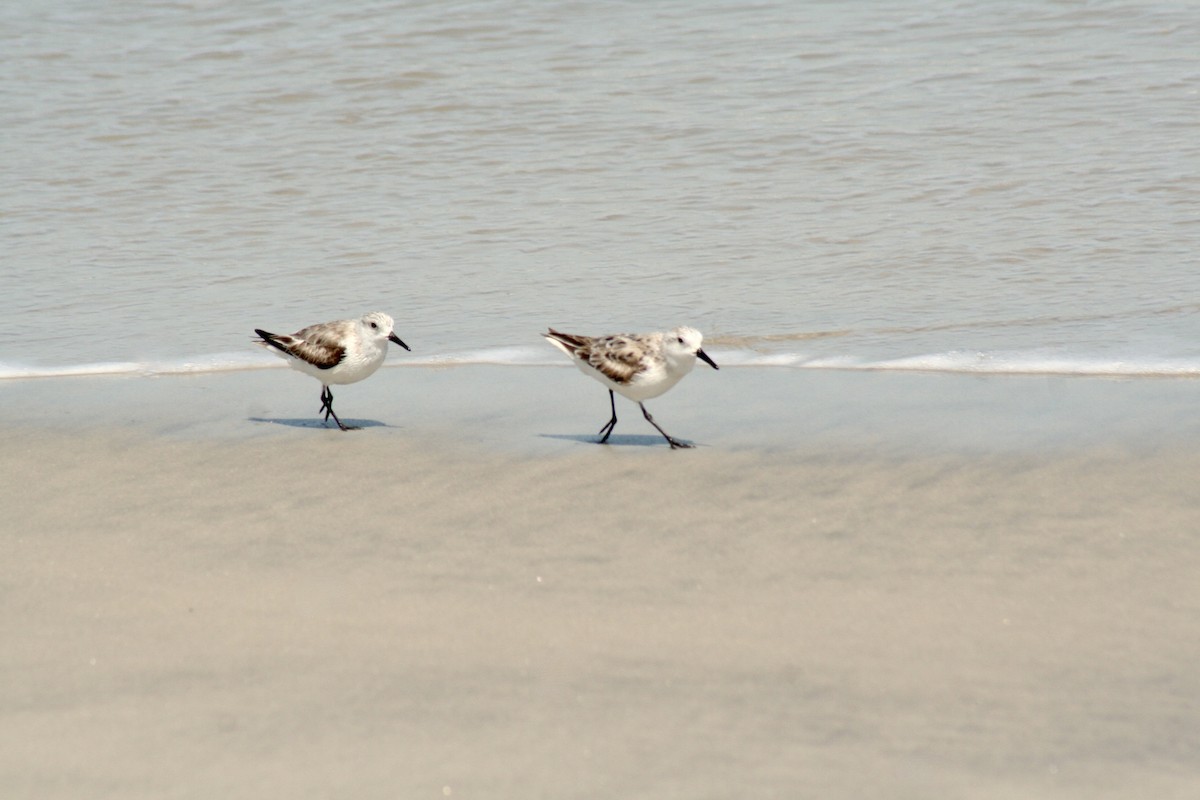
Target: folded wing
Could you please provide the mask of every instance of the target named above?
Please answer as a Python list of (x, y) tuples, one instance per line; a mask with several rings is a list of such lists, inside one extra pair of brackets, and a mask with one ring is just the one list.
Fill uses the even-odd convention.
[(273, 347), (283, 353), (308, 363), (320, 369), (329, 369), (342, 362), (346, 353), (345, 348), (339, 344), (339, 338), (327, 328), (314, 326), (302, 330), (293, 335), (272, 334), (259, 329), (255, 330), (264, 344)]

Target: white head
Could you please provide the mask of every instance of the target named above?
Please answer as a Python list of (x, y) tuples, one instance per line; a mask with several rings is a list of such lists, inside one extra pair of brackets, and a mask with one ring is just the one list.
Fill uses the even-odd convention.
[(669, 362), (679, 364), (686, 364), (689, 369), (694, 363), (698, 356), (716, 370), (718, 365), (702, 350), (702, 334), (696, 329), (686, 326), (682, 326), (674, 329), (664, 335), (664, 355)]
[(409, 351), (411, 349), (394, 334), (394, 320), (388, 315), (381, 312), (371, 312), (364, 315), (360, 321), (364, 336), (374, 339), (386, 348), (386, 341), (392, 341)]

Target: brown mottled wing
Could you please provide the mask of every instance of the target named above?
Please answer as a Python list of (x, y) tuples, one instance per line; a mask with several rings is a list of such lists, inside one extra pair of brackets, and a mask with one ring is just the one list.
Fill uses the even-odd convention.
[(340, 363), (345, 356), (345, 348), (341, 346), (335, 333), (327, 326), (310, 326), (299, 331), (293, 335), (278, 335), (257, 331), (266, 343), (294, 357), (304, 361), (320, 369), (329, 369)]
[(630, 383), (633, 379), (644, 367), (645, 349), (636, 342), (632, 336), (616, 335), (592, 339), (586, 352), (580, 353), (581, 357), (585, 357), (590, 365), (615, 383), (623, 385)]

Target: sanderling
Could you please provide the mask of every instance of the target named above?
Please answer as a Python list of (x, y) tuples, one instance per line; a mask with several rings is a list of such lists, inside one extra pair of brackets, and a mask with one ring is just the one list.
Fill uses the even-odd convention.
[(384, 361), (389, 341), (411, 350), (393, 331), (394, 323), (392, 317), (380, 312), (370, 312), (360, 319), (342, 320), (308, 326), (290, 335), (273, 334), (260, 329), (254, 329), (259, 338), (256, 343), (285, 359), (289, 366), (317, 379), (322, 383), (321, 407), (317, 413), (325, 412), (325, 421), (332, 417), (342, 431), (355, 429), (342, 423), (332, 409), (333, 396), (329, 386), (355, 383), (372, 375)]
[(715, 369), (718, 365), (701, 349), (702, 334), (691, 327), (680, 327), (666, 333), (622, 334), (594, 337), (561, 333), (552, 328), (543, 336), (569, 356), (581, 371), (599, 381), (609, 388), (612, 418), (600, 431), (600, 443), (606, 443), (617, 421), (614, 391), (639, 404), (646, 420), (665, 437), (672, 449), (692, 447), (671, 437), (654, 420), (643, 404), (644, 400), (662, 395), (691, 371), (698, 356)]

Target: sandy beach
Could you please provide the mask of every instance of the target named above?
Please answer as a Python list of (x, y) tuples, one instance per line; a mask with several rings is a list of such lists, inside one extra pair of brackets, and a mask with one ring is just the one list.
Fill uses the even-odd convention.
[[(1200, 301), (1195, 3), (798, 2), (114, 3), (0, 3), (4, 276), (0, 308), (0, 800), (446, 800), (876, 800), (1191, 800), (1200, 797)], [(593, 443), (610, 412), (608, 393), (541, 339), (548, 327), (579, 334), (662, 331), (692, 325), (715, 361), (647, 405), (666, 432), (697, 447), (675, 452), (627, 401), (608, 447)], [(384, 311), (404, 343), (368, 381), (333, 389), (347, 434), (319, 422), (319, 385), (252, 344), (255, 329), (281, 332)]]
[(0, 461), (4, 529), (0, 783), (9, 797), (463, 797), (1186, 798), (1200, 785), (1200, 660), (1195, 427), (1184, 412), (1195, 384), (730, 370), (695, 377), (650, 407), (666, 429), (701, 446), (672, 453), (628, 404), (609, 448), (589, 443), (608, 412), (605, 393), (570, 369), (391, 369), (338, 395), (339, 414), (369, 427), (349, 434), (315, 428), (316, 383), (282, 370), (159, 379), (24, 380), (0, 385), (9, 422)]

